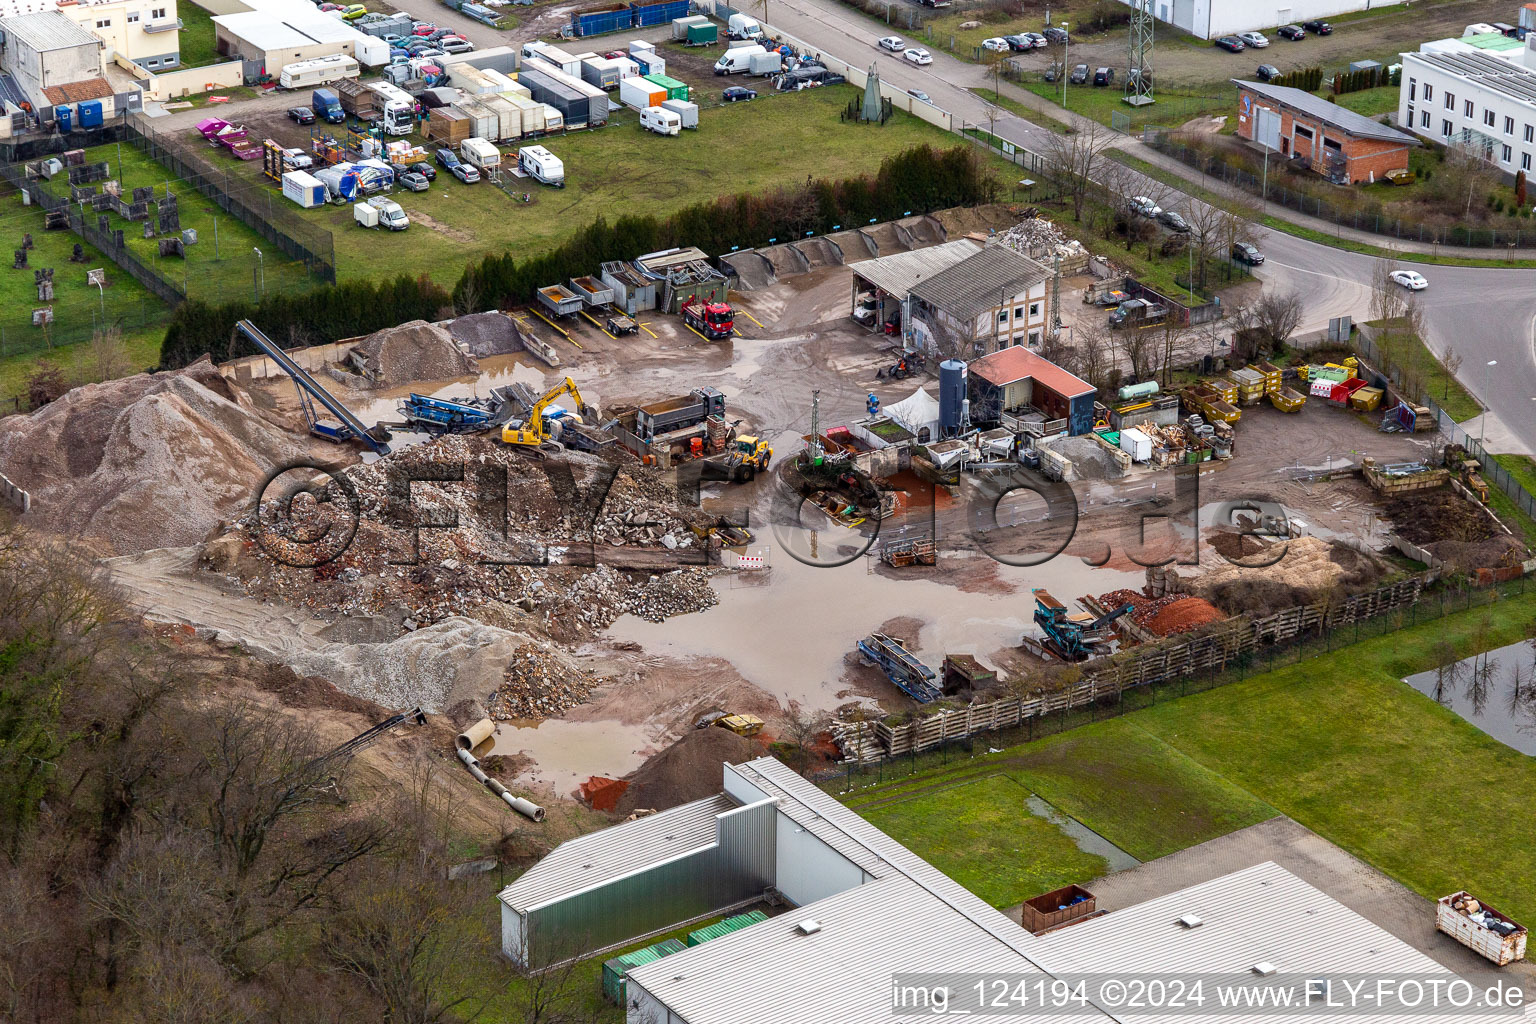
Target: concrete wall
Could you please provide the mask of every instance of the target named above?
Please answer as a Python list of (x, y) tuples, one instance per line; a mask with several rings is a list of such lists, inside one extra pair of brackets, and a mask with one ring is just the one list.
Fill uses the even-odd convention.
[(243, 84), (243, 63), (239, 60), (194, 68), (185, 68), (165, 73), (154, 73), (120, 57), (117, 63), (129, 70), (140, 80), (146, 94), (153, 100), (167, 101), (220, 89), (234, 88)]

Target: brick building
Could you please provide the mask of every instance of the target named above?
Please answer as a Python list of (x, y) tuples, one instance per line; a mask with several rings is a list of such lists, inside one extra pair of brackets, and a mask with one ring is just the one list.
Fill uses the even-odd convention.
[(1389, 172), (1409, 167), (1409, 148), (1422, 144), (1412, 136), (1302, 90), (1243, 80), (1233, 80), (1239, 91), (1237, 133), (1242, 138), (1265, 147), (1285, 159), (1303, 164), (1337, 184), (1350, 184), (1376, 181)]

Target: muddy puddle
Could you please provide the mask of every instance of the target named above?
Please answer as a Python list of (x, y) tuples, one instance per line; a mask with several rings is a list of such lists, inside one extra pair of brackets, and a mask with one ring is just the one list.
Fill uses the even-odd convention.
[(1141, 862), (1080, 822), (1056, 808), (1039, 796), (1031, 795), (1026, 800), (1026, 805), (1032, 814), (1053, 824), (1077, 846), (1082, 852), (1103, 858), (1107, 865), (1107, 872), (1112, 873), (1139, 866)]
[(1493, 738), (1525, 754), (1536, 756), (1536, 646), (1528, 642), (1521, 642), (1459, 661), (1448, 667), (1414, 674), (1403, 680), (1410, 686), (1451, 710)]
[(481, 756), (526, 754), (536, 762), (517, 776), (520, 781), (547, 787), (559, 795), (568, 795), (590, 776), (621, 777), (637, 769), (661, 744), (652, 744), (643, 726), (625, 724), (617, 721), (575, 722), (558, 719), (549, 719), (539, 722), (500, 722), (487, 751), (477, 751)]

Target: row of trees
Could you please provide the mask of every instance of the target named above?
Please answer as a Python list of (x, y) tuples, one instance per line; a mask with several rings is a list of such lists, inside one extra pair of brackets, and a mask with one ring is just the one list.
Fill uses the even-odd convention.
[(398, 276), (392, 280), (350, 282), (301, 294), (279, 293), (266, 295), (259, 304), (239, 301), (216, 306), (199, 300), (188, 300), (175, 310), (161, 349), (160, 370), (182, 368), (207, 353), (217, 361), (255, 354), (257, 350), (244, 338), (233, 335), (236, 321), (249, 318), (278, 343), (288, 348), (321, 343), (364, 334), (414, 319), (436, 319), (450, 311), (451, 299), (446, 290), (425, 277)]
[(611, 223), (601, 218), (552, 251), (520, 260), (513, 252), (490, 255), (469, 266), (454, 291), (454, 305), (462, 311), (531, 301), (537, 288), (575, 276), (593, 273), (601, 262), (631, 259), (640, 254), (672, 247), (695, 246), (713, 255), (791, 239), (952, 206), (971, 205), (996, 199), (997, 185), (967, 146), (938, 150), (924, 144), (886, 159), (877, 173), (836, 181), (808, 177), (803, 184), (754, 194), (742, 193), (690, 206), (662, 219), (646, 215), (624, 216)]

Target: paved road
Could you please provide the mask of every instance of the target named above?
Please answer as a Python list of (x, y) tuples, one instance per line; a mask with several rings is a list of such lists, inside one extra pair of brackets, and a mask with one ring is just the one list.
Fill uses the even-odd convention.
[[(1536, 454), (1536, 303), (1536, 270), (1499, 270), (1416, 264), (1406, 255), (1399, 263), (1422, 273), (1431, 285), (1419, 298), (1426, 310), (1430, 345), (1439, 355), (1452, 348), (1463, 360), (1458, 377), (1490, 407), (1485, 430), (1494, 450)], [(882, 35), (901, 34), (859, 14), (835, 0), (770, 0), (766, 22), (834, 56), (861, 67), (877, 63), (882, 79), (905, 89), (923, 89), (959, 122), (984, 123), (999, 136), (1040, 154), (1048, 151), (1052, 132), (1006, 111), (990, 124), (986, 101), (968, 90), (988, 85), (983, 69), (934, 48), (933, 64), (919, 69), (874, 45)], [(1302, 331), (1325, 327), (1329, 318), (1347, 315), (1362, 319), (1369, 316), (1371, 280), (1376, 259), (1270, 230), (1261, 241), (1269, 260), (1257, 275), (1268, 287), (1296, 291), (1306, 299), (1307, 312)], [(1152, 195), (1166, 195), (1169, 187), (1143, 179)], [(1484, 387), (1486, 361), (1497, 360)], [(1057, 120), (1077, 120), (1066, 112), (1052, 111)], [(1144, 148), (1128, 140), (1123, 149)], [(1185, 195), (1182, 206), (1199, 202)]]

